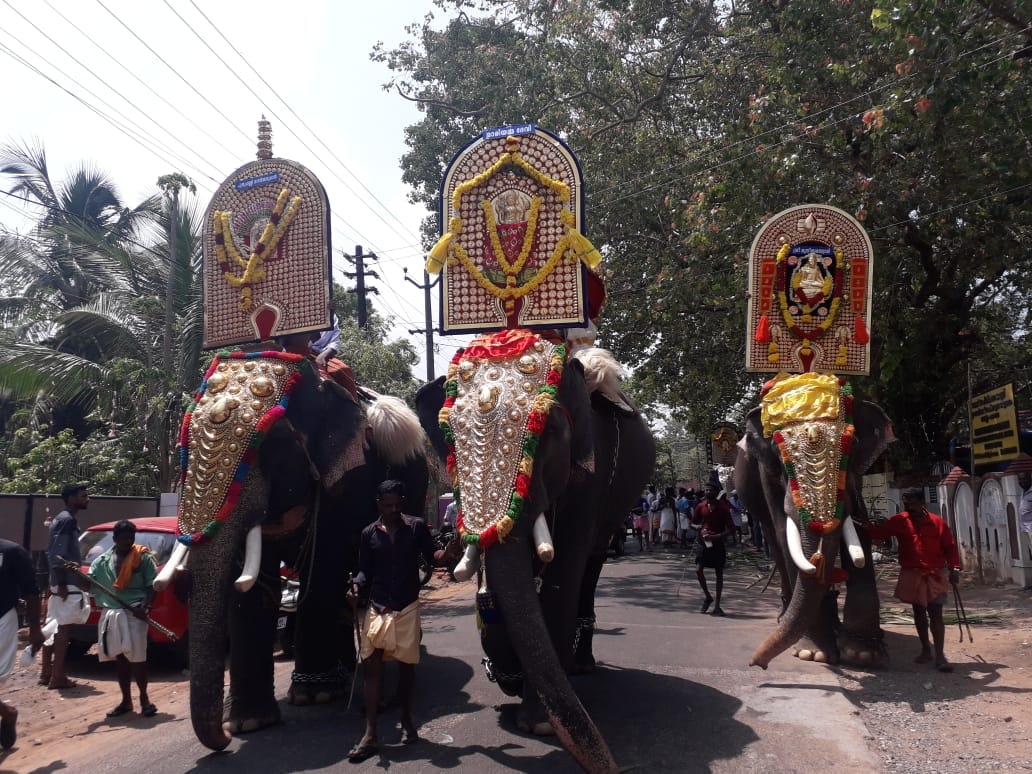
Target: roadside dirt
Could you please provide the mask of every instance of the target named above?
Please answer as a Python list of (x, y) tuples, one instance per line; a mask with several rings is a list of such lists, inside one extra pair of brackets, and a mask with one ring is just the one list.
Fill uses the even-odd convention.
[(867, 728), (870, 748), (880, 753), (886, 772), (951, 772), (1019, 771), (1032, 769), (1032, 713), (1028, 712), (1032, 693), (1032, 593), (1012, 585), (986, 586), (961, 585), (961, 594), (974, 642), (969, 641), (967, 628), (963, 628), (964, 642), (959, 642), (961, 630), (956, 623), (953, 599), (946, 605), (946, 654), (955, 672), (943, 675), (930, 666), (912, 662), (920, 650), (910, 608), (892, 597), (896, 576), (895, 567), (882, 569), (880, 582), (883, 622), (891, 658), (891, 666), (876, 673), (842, 668), (839, 680)]
[[(137, 688), (133, 687), (134, 713), (110, 719), (105, 714), (121, 701), (113, 663), (98, 663), (94, 647), (90, 653), (69, 663), (68, 675), (78, 683), (76, 687), (62, 691), (52, 691), (37, 684), (39, 672), (38, 660), (30, 667), (16, 666), (15, 672), (3, 688), (3, 699), (18, 708), (18, 739), (15, 747), (6, 753), (0, 752), (0, 773), (35, 774), (52, 771), (55, 761), (73, 762), (79, 756), (125, 744), (145, 745), (147, 736), (155, 728), (175, 721), (189, 723), (189, 672), (169, 665), (156, 657), (150, 660), (149, 677), (150, 700), (158, 707), (158, 714), (148, 719), (139, 715)], [(436, 601), (470, 593), (471, 585), (449, 582), (441, 570), (435, 570), (435, 575), (421, 595), (421, 601), (430, 607)], [(292, 662), (277, 659), (276, 672), (292, 669)], [(26, 644), (27, 630), (22, 630), (21, 649)]]

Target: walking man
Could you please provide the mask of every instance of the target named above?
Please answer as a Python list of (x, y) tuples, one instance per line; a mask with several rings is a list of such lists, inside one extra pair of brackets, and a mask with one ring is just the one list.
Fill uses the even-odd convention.
[(61, 494), (66, 507), (52, 521), (49, 528), (48, 559), (50, 574), (50, 597), (48, 603), (48, 631), (56, 627), (56, 632), (48, 638), (42, 652), (39, 683), (51, 689), (73, 688), (77, 684), (66, 677), (65, 664), (70, 637), (71, 625), (85, 623), (89, 615), (89, 606), (82, 590), (70, 581), (69, 572), (61, 560), (66, 560), (77, 567), (82, 563), (78, 541), (80, 532), (76, 516), (79, 511), (89, 508), (89, 496), (86, 485), (72, 484), (64, 487)]
[(127, 603), (131, 609), (126, 609), (121, 603), (98, 589), (93, 591), (93, 595), (104, 612), (98, 624), (98, 661), (116, 661), (117, 674), (121, 695), (121, 702), (106, 714), (109, 718), (118, 717), (132, 711), (131, 685), (134, 679), (139, 690), (141, 714), (148, 717), (157, 714), (157, 707), (149, 701), (147, 663), (148, 617), (154, 597), (153, 583), (158, 571), (153, 556), (147, 547), (135, 544), (136, 527), (131, 521), (121, 520), (113, 526), (114, 545), (91, 563), (89, 577), (118, 594), (121, 601)]
[(349, 761), (360, 762), (378, 753), (377, 717), (381, 699), (384, 661), (395, 660), (399, 665), (398, 697), (401, 707), (402, 742), (409, 745), (419, 741), (418, 731), (412, 717), (412, 700), (416, 665), (419, 660), (420, 636), (418, 561), (420, 554), (435, 566), (443, 566), (459, 552), (459, 541), (453, 541), (445, 551), (436, 551), (432, 538), (423, 520), (402, 514), (404, 483), (394, 480), (381, 482), (377, 492), (378, 519), (362, 531), (359, 544), (358, 571), (348, 598), (353, 605), (359, 596), (367, 593), (369, 602), (360, 653), (364, 670), (364, 691), (366, 726), (364, 735), (348, 754)]
[[(41, 612), (40, 593), (31, 559), (27, 551), (21, 546), (11, 541), (0, 539), (0, 687), (4, 684), (12, 673), (16, 659), (19, 626), (17, 604), (19, 598), (25, 600), (30, 645), (33, 653), (39, 650), (43, 643), (40, 621)], [(0, 748), (7, 750), (14, 746), (16, 739), (17, 708), (0, 699)]]
[[(715, 616), (726, 616), (720, 605), (723, 586), (723, 573), (726, 562), (726, 551), (725, 540), (734, 530), (727, 499), (718, 499), (718, 485), (711, 483), (706, 486), (704, 499), (695, 509), (692, 519), (692, 525), (698, 532), (696, 546), (697, 579), (704, 594), (704, 599), (700, 612), (705, 614), (715, 602), (714, 610), (709, 614)], [(705, 576), (705, 568), (714, 568), (716, 577), (715, 598), (710, 595)]]
[(946, 601), (949, 585), (958, 585), (961, 568), (959, 555), (953, 535), (944, 520), (938, 515), (930, 512), (924, 502), (923, 490), (918, 488), (904, 490), (902, 495), (904, 510), (883, 523), (872, 523), (867, 528), (872, 540), (881, 540), (896, 536), (898, 542), (900, 571), (895, 593), (896, 598), (912, 605), (916, 629), (921, 645), (921, 651), (915, 659), (915, 663), (933, 663), (940, 672), (953, 672), (944, 654), (945, 628), (943, 617), (943, 605)]

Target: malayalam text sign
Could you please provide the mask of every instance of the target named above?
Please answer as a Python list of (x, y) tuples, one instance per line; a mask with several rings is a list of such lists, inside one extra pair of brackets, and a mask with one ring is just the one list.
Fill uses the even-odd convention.
[(1020, 452), (1012, 385), (1008, 384), (993, 391), (975, 396), (971, 399), (972, 433), (972, 452), (974, 465), (983, 465), (1012, 459), (1018, 456)]

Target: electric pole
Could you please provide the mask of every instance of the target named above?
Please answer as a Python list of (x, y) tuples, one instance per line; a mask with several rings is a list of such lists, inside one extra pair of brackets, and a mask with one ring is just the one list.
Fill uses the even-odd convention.
[(435, 379), (434, 356), (432, 311), (430, 290), (440, 282), (440, 274), (431, 283), (428, 271), (423, 270), (423, 284), (416, 282), (409, 277), (407, 268), (403, 268), (405, 280), (424, 291), (425, 329), (410, 329), (408, 333), (413, 334), (425, 333), (426, 343), (426, 353), (427, 383), (431, 382)]
[(379, 276), (374, 270), (365, 270), (365, 258), (367, 257), (374, 261), (379, 260), (374, 252), (365, 256), (361, 245), (356, 245), (354, 257), (343, 253), (343, 257), (355, 266), (355, 272), (344, 271), (343, 276), (356, 281), (356, 288), (348, 292), (357, 292), (357, 322), (360, 329), (365, 330), (367, 323), (366, 298), (367, 293), (379, 294), (377, 287), (367, 287), (365, 282), (366, 276), (379, 280)]

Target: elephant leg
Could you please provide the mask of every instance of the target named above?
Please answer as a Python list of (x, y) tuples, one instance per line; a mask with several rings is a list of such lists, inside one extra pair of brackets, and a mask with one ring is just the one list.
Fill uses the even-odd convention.
[(861, 532), (860, 538), (867, 560), (863, 568), (856, 568), (847, 561), (848, 553), (843, 549), (843, 565), (849, 573), (843, 610), (842, 625), (838, 633), (838, 646), (844, 663), (865, 667), (879, 667), (887, 664), (888, 656), (880, 623), (880, 603), (874, 566), (871, 556), (870, 542), (865, 530)]
[(345, 522), (343, 518), (331, 518), (324, 508), (299, 562), (301, 584), (295, 634), (295, 666), (287, 699), (293, 706), (328, 703), (346, 695), (347, 674), (355, 665), (354, 622), (343, 598), (348, 586), (347, 568), (355, 565), (348, 555), (350, 544), (346, 537)]
[(598, 582), (605, 559), (605, 555), (592, 555), (588, 561), (580, 592), (577, 614), (577, 626), (574, 637), (574, 659), (573, 674), (593, 673), (596, 663), (593, 654), (593, 635), (596, 618), (595, 617), (594, 600)]
[(223, 727), (231, 733), (246, 733), (277, 724), (280, 720), (279, 708), (275, 698), (273, 649), (279, 600), (278, 558), (265, 551), (262, 560), (260, 581), (247, 593), (235, 593), (230, 601), (229, 619), (230, 629), (230, 690), (223, 709)]
[(828, 588), (821, 600), (816, 619), (795, 647), (795, 655), (802, 660), (813, 661), (821, 663), (835, 664), (839, 663), (839, 651), (836, 637), (840, 626), (838, 616), (838, 589)]

